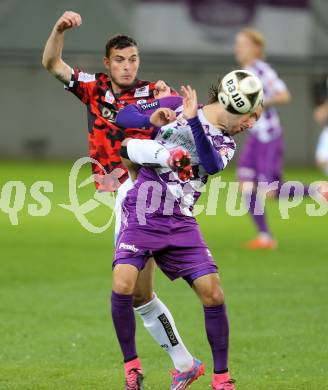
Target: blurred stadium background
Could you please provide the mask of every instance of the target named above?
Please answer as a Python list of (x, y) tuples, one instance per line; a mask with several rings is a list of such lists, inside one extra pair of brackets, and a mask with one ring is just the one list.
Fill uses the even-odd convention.
[(233, 36), (243, 25), (252, 25), (263, 32), (267, 40), (268, 59), (279, 72), (290, 88), (293, 98), (292, 103), (281, 113), (284, 126), (287, 150), (286, 162), (296, 164), (313, 164), (313, 156), (318, 130), (312, 121), (312, 110), (314, 102), (325, 89), (328, 46), (327, 36), (328, 10), (326, 0), (242, 0), (238, 1), (214, 0), (138, 1), (134, 0), (114, 1), (99, 0), (94, 6), (86, 1), (63, 1), (51, 2), (39, 0), (23, 3), (17, 0), (1, 1), (0, 76), (2, 96), (1, 109), (3, 113), (1, 127), (5, 133), (0, 146), (0, 156), (18, 158), (29, 157), (70, 158), (84, 155), (87, 149), (87, 141), (82, 132), (85, 127), (85, 108), (69, 94), (63, 93), (61, 86), (41, 68), (42, 49), (53, 25), (65, 9), (75, 10), (82, 15), (83, 23), (81, 27), (66, 34), (64, 57), (70, 65), (76, 64), (90, 71), (102, 71), (102, 58), (108, 37), (119, 32), (131, 34), (138, 40), (142, 55), (141, 77), (148, 79), (162, 78), (177, 88), (183, 83), (191, 83), (200, 93), (201, 100), (206, 100), (205, 89), (222, 74), (236, 66), (232, 51)]
[(202, 0), (139, 1), (135, 0), (113, 1), (100, 0), (94, 5), (86, 1), (61, 1), (52, 2), (39, 0), (23, 3), (18, 0), (1, 1), (0, 67), (2, 130), (6, 135), (0, 144), (0, 156), (6, 157), (24, 158), (28, 157), (69, 158), (85, 155), (88, 141), (82, 136), (86, 126), (85, 108), (69, 94), (64, 94), (60, 84), (46, 73), (41, 66), (42, 49), (53, 25), (64, 10), (71, 9), (82, 14), (83, 22), (81, 27), (66, 34), (65, 40), (64, 57), (68, 63), (92, 71), (102, 71), (102, 58), (107, 38), (116, 33), (121, 32), (133, 35), (138, 40), (142, 55), (141, 77), (152, 80), (162, 78), (178, 89), (182, 83), (191, 83), (200, 93), (200, 101), (206, 101), (206, 89), (221, 75), (235, 67), (232, 49), (234, 34), (244, 25), (252, 25), (264, 33), (267, 40), (267, 52), (269, 60), (289, 86), (293, 99), (291, 104), (284, 108), (281, 113), (284, 126), (287, 150), (286, 161), (293, 164), (313, 165), (313, 157), (318, 131), (312, 120), (312, 110), (316, 99), (320, 99), (325, 92), (325, 79), (328, 67), (328, 42), (327, 38), (328, 20), (328, 8), (326, 0)]
[[(83, 0), (31, 1), (1, 0), (0, 5), (0, 91), (1, 100), (0, 189), (9, 180), (20, 180), (28, 187), (37, 180), (48, 180), (54, 183), (54, 192), (48, 195), (54, 207), (46, 218), (33, 218), (27, 213), (28, 195), (17, 226), (11, 226), (7, 215), (0, 211), (0, 389), (103, 389), (118, 390), (122, 388), (121, 358), (108, 313), (107, 298), (110, 287), (112, 244), (112, 229), (98, 236), (84, 230), (71, 214), (54, 205), (67, 201), (69, 171), (75, 159), (88, 154), (86, 108), (41, 67), (42, 50), (54, 23), (66, 9), (81, 13), (84, 22), (80, 28), (70, 31), (65, 36), (64, 59), (71, 65), (78, 65), (87, 71), (102, 71), (102, 58), (106, 39), (115, 33), (128, 33), (139, 41), (142, 61), (140, 77), (153, 80), (164, 79), (176, 88), (190, 82), (199, 92), (199, 101), (207, 101), (205, 91), (218, 77), (236, 66), (232, 50), (234, 34), (242, 27), (251, 25), (262, 31), (267, 40), (267, 58), (286, 82), (292, 94), (292, 102), (280, 110), (285, 133), (287, 178), (308, 182), (320, 179), (322, 175), (314, 166), (314, 151), (320, 129), (312, 120), (312, 109), (326, 97), (326, 77), (328, 73), (328, 2), (324, 0), (156, 0), (87, 1)], [(328, 390), (327, 348), (327, 217), (309, 219), (302, 206), (292, 213), (293, 219), (282, 221), (274, 201), (268, 211), (281, 246), (277, 251), (269, 253), (248, 253), (239, 246), (253, 234), (251, 223), (247, 216), (238, 219), (227, 216), (222, 204), (216, 217), (199, 216), (200, 223), (221, 269), (228, 301), (232, 330), (231, 367), (241, 390), (254, 389)], [(187, 345), (206, 362), (210, 373), (211, 361), (204, 331), (200, 306), (181, 280), (173, 285), (158, 273), (156, 282), (159, 294), (172, 310)], [(168, 389), (170, 361), (149, 338), (139, 322), (139, 351), (144, 360), (148, 390)], [(102, 224), (107, 211), (103, 204), (92, 217), (95, 223)], [(208, 389), (209, 375), (194, 385), (193, 389)], [(93, 196), (91, 185), (81, 196), (87, 199)], [(227, 180), (234, 180), (234, 169), (222, 175)]]

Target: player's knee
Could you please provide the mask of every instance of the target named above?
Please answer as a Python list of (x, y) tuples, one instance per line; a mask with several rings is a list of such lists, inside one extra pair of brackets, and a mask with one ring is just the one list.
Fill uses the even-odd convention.
[(211, 307), (222, 305), (224, 304), (224, 295), (223, 291), (221, 287), (215, 287), (205, 292), (202, 297), (202, 302), (204, 306)]
[(117, 293), (118, 294), (129, 295), (133, 294), (134, 289), (134, 285), (128, 280), (121, 279), (117, 279), (113, 281), (113, 291)]
[(134, 293), (133, 298), (133, 306), (136, 308), (144, 305), (148, 303), (152, 300), (153, 296), (153, 294), (151, 293), (142, 294), (138, 294)]
[(255, 190), (255, 183), (251, 181), (240, 181), (239, 186), (240, 191), (247, 192), (251, 192)]

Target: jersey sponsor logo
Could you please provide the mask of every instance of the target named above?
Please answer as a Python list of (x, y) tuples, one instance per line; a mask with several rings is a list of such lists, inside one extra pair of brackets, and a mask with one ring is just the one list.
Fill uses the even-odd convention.
[(130, 245), (131, 244), (120, 243), (119, 248), (119, 249), (123, 249), (131, 251), (135, 253), (139, 251), (139, 249), (135, 247), (135, 245), (134, 244)]
[(134, 97), (142, 97), (149, 96), (149, 85), (147, 85), (136, 89), (134, 95)]
[(172, 346), (175, 346), (179, 344), (170, 322), (165, 314), (165, 313), (162, 314), (157, 317), (162, 324), (165, 331)]
[(106, 103), (112, 104), (115, 100), (115, 98), (111, 91), (108, 90), (105, 95), (105, 102), (108, 102)]
[(168, 140), (171, 136), (173, 134), (173, 130), (174, 129), (170, 128), (164, 132), (162, 136), (164, 140)]
[(145, 104), (142, 104), (141, 106), (142, 110), (150, 110), (156, 108), (160, 106), (160, 104), (158, 100)]
[(103, 107), (102, 110), (102, 117), (111, 122), (115, 122), (116, 116), (117, 116), (117, 112), (106, 107)]
[(147, 100), (145, 99), (139, 99), (141, 100), (137, 100), (136, 103), (137, 104), (141, 105), (142, 104), (147, 103)]
[(91, 74), (82, 72), (79, 72), (78, 77), (78, 81), (81, 81), (86, 83), (95, 81), (95, 74)]

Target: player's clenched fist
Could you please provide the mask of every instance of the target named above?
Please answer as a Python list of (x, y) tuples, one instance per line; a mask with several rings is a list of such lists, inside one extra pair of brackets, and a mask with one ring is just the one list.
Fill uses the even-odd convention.
[(169, 86), (162, 80), (158, 80), (155, 84), (154, 97), (157, 99), (170, 96), (171, 94), (171, 90)]
[(150, 121), (153, 126), (157, 127), (161, 127), (167, 124), (176, 120), (176, 113), (172, 110), (168, 108), (158, 108), (150, 117)]
[(66, 11), (58, 20), (55, 25), (55, 30), (59, 32), (62, 32), (66, 30), (71, 28), (80, 26), (82, 23), (82, 19), (80, 15), (79, 14), (72, 11)]

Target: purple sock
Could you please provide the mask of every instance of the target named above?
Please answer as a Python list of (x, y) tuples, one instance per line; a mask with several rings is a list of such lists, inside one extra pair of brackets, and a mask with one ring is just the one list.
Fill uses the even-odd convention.
[(229, 336), (229, 326), (225, 304), (214, 307), (204, 307), (205, 319), (205, 324), (207, 336), (212, 352), (214, 364), (214, 372), (219, 374), (228, 370), (228, 358)]
[(133, 295), (127, 295), (117, 294), (113, 290), (111, 300), (111, 307), (112, 317), (117, 336), (124, 358), (124, 362), (130, 361), (137, 356), (136, 349), (135, 337), (136, 327), (135, 318), (133, 308)]
[[(256, 192), (252, 192), (250, 195), (249, 210), (248, 210), (259, 232), (264, 233), (270, 234), (266, 221), (266, 215), (264, 209), (262, 210), (264, 211), (259, 214), (261, 215), (257, 215), (256, 210), (257, 209), (261, 211), (262, 207), (260, 204), (261, 200), (259, 195), (258, 200)], [(255, 207), (256, 205), (257, 203), (257, 207)]]

